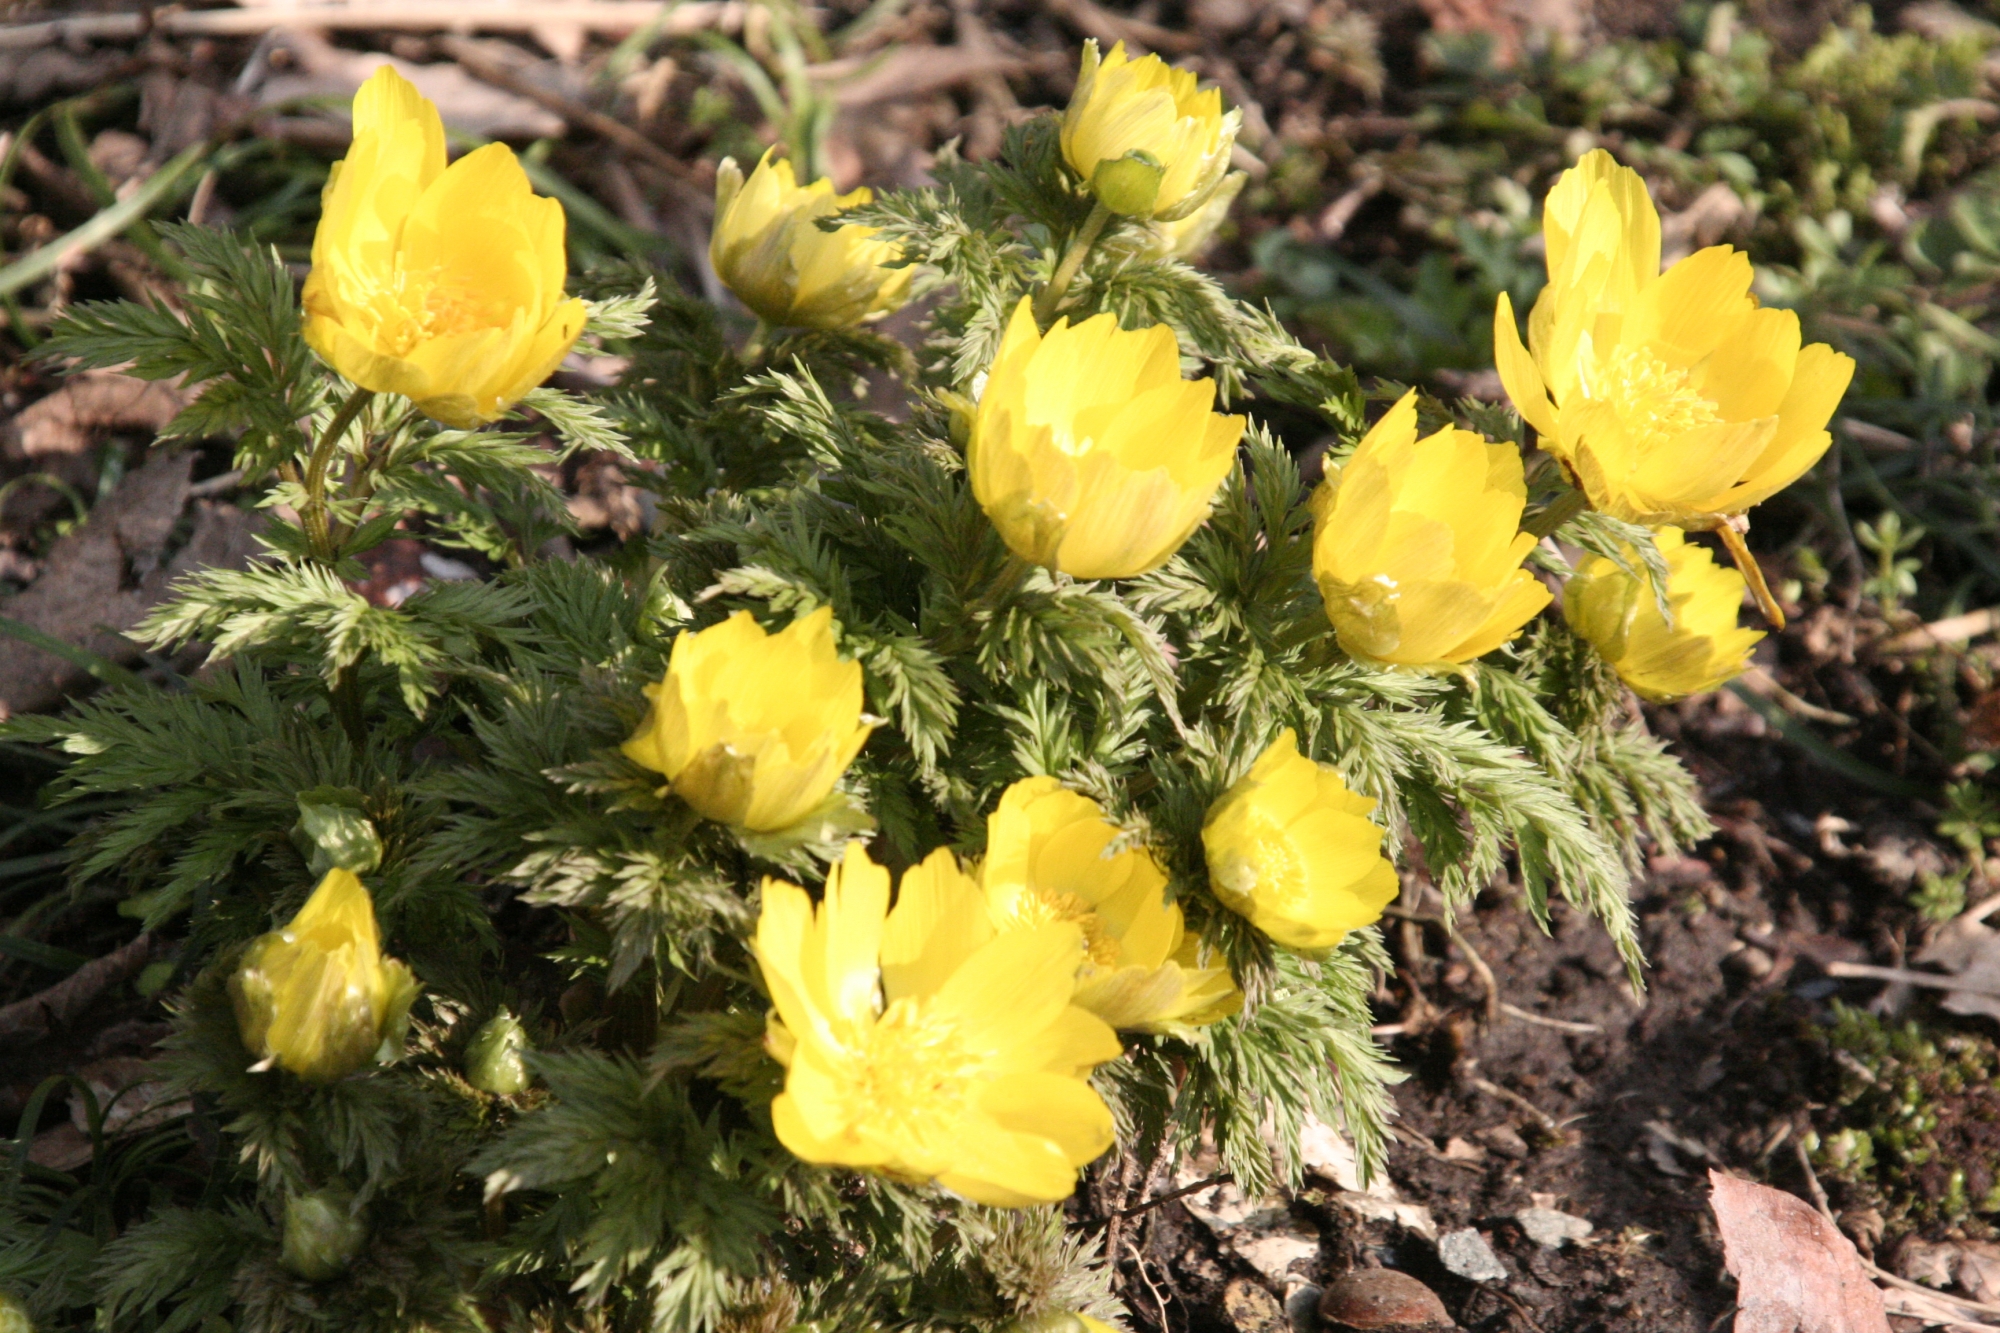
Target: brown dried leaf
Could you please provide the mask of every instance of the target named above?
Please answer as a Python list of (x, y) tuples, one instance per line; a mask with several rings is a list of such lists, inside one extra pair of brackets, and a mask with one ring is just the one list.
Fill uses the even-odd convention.
[(1881, 1292), (1873, 1284), (1852, 1243), (1807, 1203), (1787, 1193), (1710, 1170), (1711, 1203), (1723, 1241), (1726, 1265), (1739, 1287), (1734, 1333), (1890, 1333)]
[[(120, 662), (137, 661), (137, 650), (118, 635), (138, 622), (179, 575), (201, 567), (241, 567), (253, 552), (256, 517), (232, 506), (199, 501), (192, 536), (169, 561), (165, 551), (188, 498), (190, 455), (161, 452), (152, 456), (97, 505), (86, 522), (52, 546), (38, 580), (6, 603), (6, 614), (34, 628)], [(0, 636), (0, 716), (51, 707), (89, 678), (81, 668), (16, 638)]]
[(170, 382), (141, 380), (115, 371), (94, 371), (70, 379), (56, 391), (22, 409), (10, 423), (0, 427), (0, 459), (16, 461), (82, 453), (93, 443), (99, 431), (128, 430), (156, 433), (184, 408), (189, 396)]

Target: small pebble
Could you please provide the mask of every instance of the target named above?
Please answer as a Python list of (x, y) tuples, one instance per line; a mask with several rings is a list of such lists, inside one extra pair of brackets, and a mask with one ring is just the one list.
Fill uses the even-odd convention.
[(1510, 1275), (1484, 1237), (1475, 1229), (1466, 1228), (1443, 1234), (1437, 1243), (1440, 1262), (1453, 1274), (1470, 1281), (1481, 1282), (1504, 1280)]
[(1438, 1296), (1418, 1280), (1392, 1269), (1361, 1269), (1340, 1276), (1327, 1287), (1320, 1300), (1319, 1315), (1326, 1326), (1341, 1333), (1426, 1333), (1453, 1328), (1453, 1322)]
[(1314, 1333), (1318, 1326), (1318, 1306), (1323, 1293), (1319, 1286), (1309, 1284), (1293, 1288), (1287, 1293), (1284, 1303), (1285, 1311), (1294, 1333)]
[(1223, 1301), (1225, 1314), (1239, 1333), (1285, 1333), (1287, 1323), (1285, 1311), (1276, 1298), (1261, 1285), (1248, 1279), (1239, 1277), (1230, 1281), (1225, 1288)]
[(1721, 962), (1725, 969), (1751, 980), (1759, 980), (1770, 974), (1775, 964), (1771, 954), (1756, 946), (1747, 946), (1726, 956)]
[(1526, 1142), (1511, 1124), (1503, 1123), (1477, 1131), (1473, 1136), (1477, 1142), (1489, 1150), (1503, 1157), (1518, 1159), (1527, 1157), (1530, 1151)]
[(1587, 1239), (1594, 1229), (1588, 1220), (1553, 1209), (1538, 1206), (1520, 1210), (1515, 1215), (1515, 1219), (1529, 1239), (1539, 1246), (1559, 1250), (1565, 1243)]

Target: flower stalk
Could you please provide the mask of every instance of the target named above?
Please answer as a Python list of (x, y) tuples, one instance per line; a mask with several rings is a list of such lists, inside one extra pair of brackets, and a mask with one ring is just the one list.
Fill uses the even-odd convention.
[(348, 397), (316, 441), (303, 477), (307, 503), (300, 517), (315, 557), (328, 565), (335, 561), (335, 550), (326, 492), (327, 475), (340, 440), (373, 399), (374, 391), (358, 386)]
[(1036, 296), (1033, 309), (1038, 324), (1046, 325), (1051, 321), (1091, 249), (1101, 234), (1111, 215), (1111, 211), (1102, 201), (1094, 200), (1091, 212), (1073, 238), (1049, 280)]

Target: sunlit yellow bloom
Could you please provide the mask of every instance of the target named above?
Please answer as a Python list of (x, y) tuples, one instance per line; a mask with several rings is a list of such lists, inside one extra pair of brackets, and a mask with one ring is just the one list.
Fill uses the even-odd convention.
[(1753, 274), (1748, 256), (1725, 245), (1703, 249), (1660, 272), (1660, 221), (1641, 177), (1597, 149), (1561, 176), (1545, 203), (1544, 230), (1549, 281), (1530, 314), (1527, 346), (1522, 345), (1510, 299), (1501, 294), (1495, 316), (1496, 362), (1508, 395), (1600, 511), (1631, 521), (1708, 529), (1786, 487), (1819, 459), (1831, 440), (1825, 426), (1850, 382), (1855, 363), (1824, 344), (1801, 345), (1800, 322), (1794, 312), (1760, 308), (1749, 290)]
[(863, 691), (860, 665), (837, 656), (830, 608), (823, 607), (771, 635), (746, 610), (700, 632), (683, 631), (676, 639), (664, 679), (645, 690), (653, 705), (639, 729), (621, 748), (632, 761), (666, 776), (676, 794), (704, 816), (759, 832), (794, 826), (822, 803), (867, 739), (873, 724), (862, 719)]
[(872, 240), (878, 229), (849, 223), (830, 233), (816, 226), (817, 219), (872, 201), (873, 194), (866, 186), (838, 197), (826, 178), (798, 187), (791, 163), (766, 153), (746, 181), (734, 159), (724, 159), (717, 172), (716, 214), (710, 245), (710, 260), (718, 276), (755, 314), (772, 325), (831, 329), (847, 327), (885, 314), (904, 304), (914, 269), (883, 267), (900, 259), (902, 251), (891, 242)]
[(1247, 180), (1247, 174), (1239, 171), (1229, 173), (1207, 202), (1197, 210), (1178, 220), (1152, 224), (1156, 240), (1150, 250), (1155, 256), (1193, 262), (1210, 245)]
[(328, 178), (303, 297), (305, 339), (334, 369), (363, 388), (407, 396), (426, 414), (449, 426), (467, 428), (494, 419), (556, 369), (584, 326), (584, 302), (563, 297), (567, 263), (564, 210), (554, 199), (538, 198), (510, 148), (498, 143), (479, 148), (447, 167), (443, 128), (435, 105), (386, 65), (365, 82), (353, 101), (353, 147)]
[(1330, 472), (1312, 500), (1315, 517), (1314, 572), (1341, 645), (1351, 656), (1406, 665), (1469, 661), (1508, 641), (1552, 599), (1547, 589), (1520, 565), (1536, 540), (1518, 529), (1526, 495), (1519, 452), (1510, 445), (1490, 445), (1478, 434), (1449, 427), (1419, 441), (1414, 390), (1369, 431), (1346, 464)]
[(1224, 114), (1219, 90), (1199, 90), (1195, 74), (1168, 66), (1156, 54), (1129, 61), (1121, 41), (1102, 59), (1095, 40), (1085, 41), (1079, 78), (1064, 118), (1060, 138), (1064, 156), (1108, 209), (1121, 214), (1172, 221), (1196, 212), (1221, 188), (1241, 120), (1240, 109)]
[(1211, 885), (1216, 897), (1278, 943), (1308, 950), (1335, 946), (1348, 932), (1373, 924), (1400, 889), (1396, 872), (1380, 850), (1384, 831), (1367, 818), (1377, 803), (1350, 790), (1335, 771), (1298, 753), (1294, 731), (1288, 728), (1269, 746), (1242, 778), (1211, 806), (1204, 821), (1203, 840)]
[(843, 863), (830, 871), (820, 907), (797, 886), (767, 878), (754, 949), (775, 1009), (768, 1045), (787, 1070), (784, 1090), (771, 1105), (779, 1141), (802, 1160), (878, 1170), (904, 1179), (935, 1182), (975, 1202), (1012, 1207), (1061, 1200), (1073, 1191), (1077, 1170), (1108, 1148), (1114, 1134), (1109, 1110), (1085, 1079), (1090, 1067), (1120, 1055), (1118, 1038), (1102, 1020), (1070, 1003), (1083, 950), (1082, 930), (1066, 921), (998, 934), (988, 919), (979, 887), (944, 848), (904, 874), (893, 913), (888, 872), (850, 842)]
[(980, 398), (968, 452), (973, 492), (1011, 549), (1029, 561), (1085, 579), (1130, 577), (1162, 565), (1206, 518), (1217, 488), (1231, 468), (1246, 419), (1212, 413), (1214, 382), (1181, 379), (1176, 338), (1164, 324), (1128, 333), (1107, 313), (1073, 327), (1060, 318), (1045, 337), (1039, 332), (1027, 299), (1015, 311)]
[(333, 1082), (373, 1061), (392, 1059), (400, 1052), (409, 1009), (418, 987), (407, 966), (381, 954), (376, 920), (367, 888), (350, 871), (331, 869), (291, 921), (283, 928), (252, 941), (230, 983), (241, 1039), (253, 1054), (313, 1082)]
[[(1671, 628), (1662, 618), (1651, 586), (1602, 556), (1584, 560), (1565, 589), (1564, 612), (1570, 625), (1592, 644), (1642, 698), (1663, 702), (1714, 689), (1747, 669), (1751, 650), (1765, 634), (1738, 626), (1738, 612), (1745, 590), (1745, 579), (1736, 569), (1716, 564), (1707, 548), (1686, 542), (1680, 529), (1663, 526), (1654, 535), (1668, 568), (1667, 600), (1674, 619)], [(1639, 567), (1636, 553), (1630, 553), (1633, 566)]]
[(1035, 777), (1013, 783), (990, 818), (980, 877), (993, 923), (1004, 932), (1059, 921), (1074, 922), (1084, 932), (1085, 954), (1074, 1002), (1117, 1028), (1156, 1031), (1183, 1029), (1215, 1021), (1240, 1008), (1241, 997), (1226, 966), (1199, 966), (1197, 938), (1186, 934), (1181, 907), (1166, 901), (1167, 877), (1152, 853), (1138, 848), (1106, 854), (1118, 831), (1095, 801), (1066, 789), (1053, 777)]

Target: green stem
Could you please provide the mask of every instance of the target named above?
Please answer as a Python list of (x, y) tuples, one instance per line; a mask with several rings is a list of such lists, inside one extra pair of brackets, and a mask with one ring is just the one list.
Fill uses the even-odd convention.
[(1532, 535), (1538, 540), (1549, 536), (1585, 509), (1588, 503), (1586, 495), (1581, 489), (1573, 488), (1556, 497), (1539, 513), (1523, 524), (1522, 530)]
[(351, 664), (338, 669), (330, 694), (331, 705), (335, 718), (357, 751), (364, 747), (366, 734), (363, 702), (359, 677), (358, 664)]
[(1034, 311), (1039, 324), (1050, 323), (1087, 255), (1111, 216), (1110, 210), (1100, 201), (1096, 201), (1086, 220), (1074, 237), (1048, 282), (1035, 298)]
[(761, 361), (774, 327), (760, 316), (749, 338), (744, 345), (739, 357), (743, 362), (754, 364)]
[(340, 440), (373, 398), (373, 391), (357, 387), (342, 405), (315, 444), (303, 478), (306, 500), (301, 519), (315, 556), (324, 563), (333, 564), (334, 556), (325, 491), (327, 473)]

